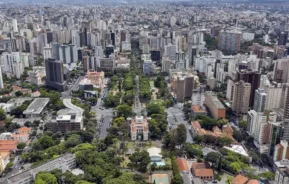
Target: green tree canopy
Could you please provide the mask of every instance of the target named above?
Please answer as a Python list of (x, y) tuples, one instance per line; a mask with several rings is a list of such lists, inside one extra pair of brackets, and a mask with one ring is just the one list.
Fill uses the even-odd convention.
[(36, 177), (34, 184), (58, 184), (57, 179), (54, 175), (48, 172), (39, 172)]
[(132, 107), (126, 104), (122, 104), (118, 106), (117, 106), (116, 110), (117, 109), (118, 116), (122, 116), (126, 118), (132, 116)]
[(7, 116), (7, 115), (4, 109), (2, 108), (0, 108), (0, 121), (6, 120)]
[(25, 148), (26, 144), (23, 142), (22, 142), (17, 145), (17, 149), (21, 149), (21, 150)]
[(141, 172), (146, 172), (147, 168), (147, 166), (150, 162), (150, 160), (149, 153), (146, 151), (140, 151), (138, 152), (134, 152), (131, 156), (130, 154), (129, 158), (131, 162), (129, 164), (131, 167)]

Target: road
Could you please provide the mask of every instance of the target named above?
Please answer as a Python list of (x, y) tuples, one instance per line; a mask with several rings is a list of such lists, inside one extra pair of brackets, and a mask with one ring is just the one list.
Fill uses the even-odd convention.
[(78, 89), (79, 84), (80, 82), (84, 77), (85, 76), (81, 76), (79, 77), (73, 82), (72, 83), (72, 84), (67, 86), (68, 88), (68, 89), (61, 93), (63, 98), (69, 98), (71, 96), (71, 92), (77, 89)]
[(172, 107), (171, 107), (166, 110), (167, 114), (168, 125), (173, 129), (177, 127), (178, 125), (183, 124), (186, 126), (187, 132), (187, 138), (186, 142), (191, 143), (193, 143), (193, 140), (189, 131), (190, 127), (190, 126), (185, 119), (185, 117), (182, 110), (182, 104), (177, 104)]
[[(19, 172), (21, 172), (21, 169), (24, 163), (20, 162), (22, 161), (21, 156), (16, 156), (14, 160), (14, 164), (11, 171), (5, 176), (5, 178), (9, 178), (9, 177), (14, 175), (18, 173)], [(30, 145), (28, 145), (24, 148), (22, 153), (25, 153), (30, 151), (31, 150), (30, 146), (31, 145), (38, 139), (36, 138), (35, 137), (31, 140)]]
[(92, 107), (92, 111), (96, 112), (96, 117), (98, 124), (96, 136), (97, 137), (101, 139), (105, 138), (107, 135), (107, 129), (109, 128), (112, 121), (113, 114), (113, 110), (112, 108), (108, 108), (106, 109), (103, 105), (103, 100), (106, 96), (108, 92), (108, 90), (106, 87), (109, 82), (109, 79), (105, 79), (105, 88), (103, 89), (99, 99), (97, 105)]

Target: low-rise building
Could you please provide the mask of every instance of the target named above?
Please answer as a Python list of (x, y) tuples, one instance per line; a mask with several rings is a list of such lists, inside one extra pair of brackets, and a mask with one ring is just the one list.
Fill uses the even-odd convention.
[(67, 171), (76, 167), (75, 156), (74, 154), (68, 153), (66, 154), (61, 156), (57, 158), (39, 166), (28, 170), (26, 170), (18, 174), (13, 175), (7, 178), (4, 182), (4, 183), (9, 184), (25, 184), (32, 183), (35, 179), (37, 174), (42, 171), (51, 171), (55, 169), (60, 169), (62, 172), (63, 173)]
[(85, 78), (81, 80), (79, 84), (79, 89), (80, 91), (89, 90), (93, 90), (93, 86), (92, 81), (87, 78)]
[(209, 180), (209, 181), (214, 179), (214, 173), (213, 169), (211, 169), (209, 164), (207, 163), (202, 163), (194, 162), (192, 165), (192, 172), (194, 176), (203, 180)]
[(23, 113), (26, 117), (27, 118), (37, 117), (41, 117), (43, 113), (45, 108), (49, 102), (51, 100), (48, 98), (37, 98), (33, 100), (33, 101), (27, 108)]
[(232, 184), (260, 184), (260, 182), (258, 180), (250, 179), (240, 174), (238, 175), (232, 180)]
[(10, 156), (11, 152), (0, 152), (0, 173), (2, 173), (5, 169), (7, 165), (10, 161)]
[(73, 115), (63, 115), (53, 116), (50, 121), (46, 123), (47, 132), (48, 131), (62, 133), (64, 133), (63, 134), (67, 132), (79, 130), (83, 129), (83, 120), (82, 116), (76, 116), (76, 114), (71, 114)]
[(196, 118), (198, 116), (207, 115), (207, 113), (206, 109), (198, 105), (192, 105), (191, 110), (191, 114), (193, 118)]
[(130, 124), (131, 138), (133, 141), (142, 139), (143, 140), (148, 140), (149, 136), (148, 138), (149, 129), (148, 127), (150, 118), (145, 117), (140, 115), (138, 115), (132, 118), (128, 118), (127, 120), (128, 120)]

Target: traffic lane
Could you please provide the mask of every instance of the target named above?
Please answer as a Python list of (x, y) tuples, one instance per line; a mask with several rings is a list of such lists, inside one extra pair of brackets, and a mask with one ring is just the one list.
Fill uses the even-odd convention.
[(111, 121), (112, 117), (110, 116), (105, 116), (101, 121), (100, 127), (100, 131), (99, 138), (105, 138), (107, 135), (107, 130), (110, 126)]

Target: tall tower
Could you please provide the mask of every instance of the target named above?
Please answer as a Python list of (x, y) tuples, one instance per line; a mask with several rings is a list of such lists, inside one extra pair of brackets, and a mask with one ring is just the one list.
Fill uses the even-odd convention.
[(2, 67), (0, 65), (0, 87), (1, 89), (4, 88), (3, 80), (2, 71)]
[(284, 113), (283, 117), (284, 117), (283, 127), (284, 127), (283, 139), (287, 141), (289, 141), (289, 86), (288, 82), (285, 86), (285, 95), (284, 93), (285, 98)]

